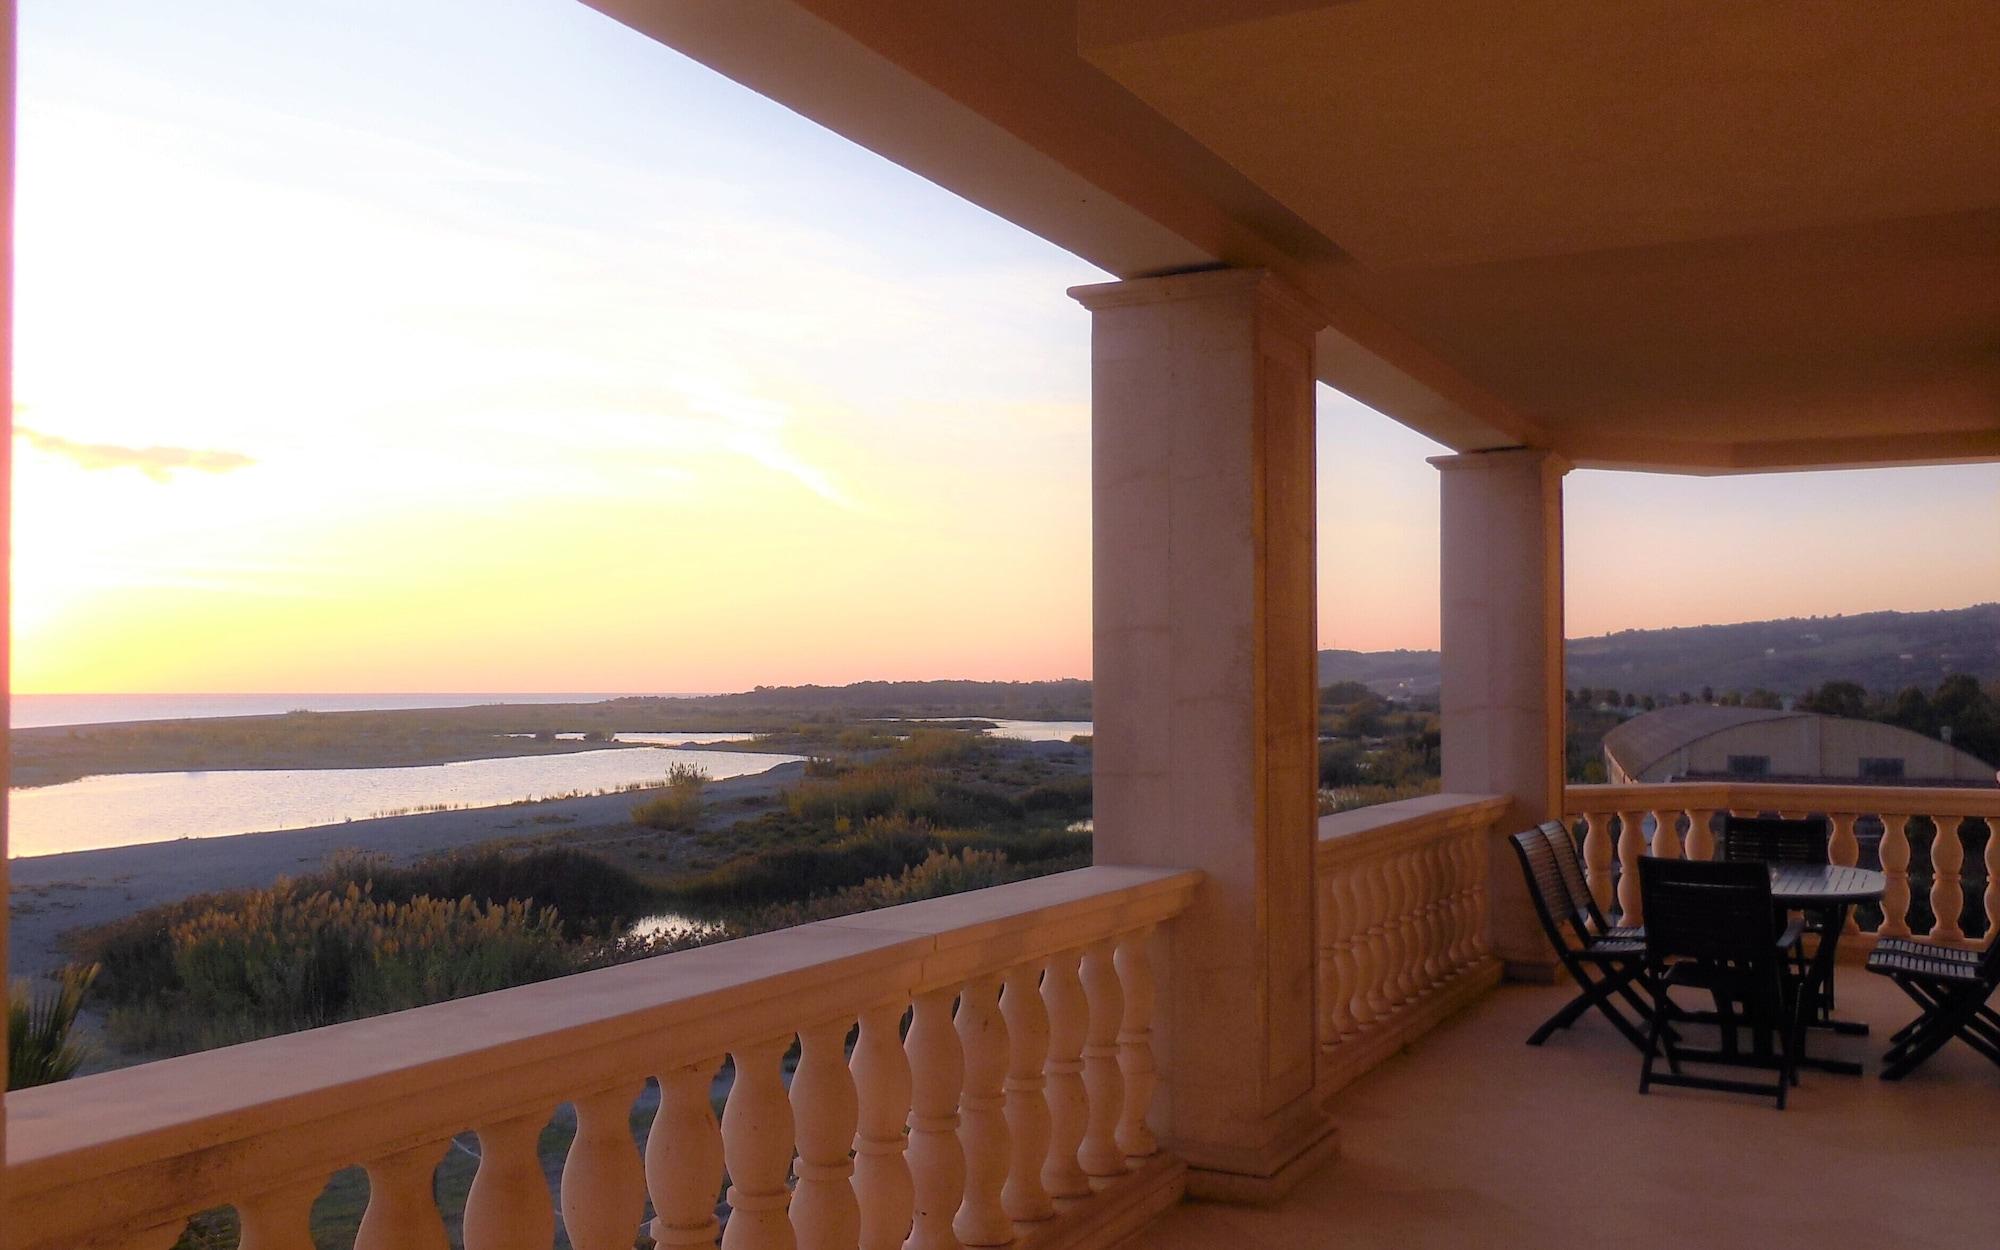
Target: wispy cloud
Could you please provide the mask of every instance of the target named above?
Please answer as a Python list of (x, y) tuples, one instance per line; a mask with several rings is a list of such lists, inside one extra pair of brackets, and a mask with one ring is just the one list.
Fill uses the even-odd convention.
[(166, 446), (134, 447), (102, 443), (85, 443), (17, 425), (14, 436), (38, 450), (65, 457), (87, 470), (133, 468), (157, 482), (169, 482), (172, 471), (181, 469), (209, 473), (225, 473), (256, 464), (254, 458), (238, 452)]

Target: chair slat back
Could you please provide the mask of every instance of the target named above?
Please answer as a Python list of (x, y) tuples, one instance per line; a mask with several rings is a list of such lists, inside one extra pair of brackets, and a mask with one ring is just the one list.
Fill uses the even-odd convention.
[(1606, 925), (1596, 906), (1574, 838), (1560, 822), (1551, 820), (1539, 826), (1538, 831), (1549, 844), (1563, 885), (1571, 918), (1586, 929), (1602, 930)]
[(1795, 819), (1725, 815), (1722, 826), (1719, 858), (1729, 861), (1771, 863), (1828, 864), (1829, 859), (1830, 826), (1824, 816)]
[(1562, 923), (1573, 923), (1573, 914), (1556, 860), (1554, 850), (1538, 828), (1509, 836), (1510, 842), (1522, 865), (1531, 900), (1548, 939), (1561, 951), (1570, 945), (1561, 928)]
[(1639, 864), (1648, 962), (1658, 964), (1677, 957), (1757, 966), (1776, 959), (1773, 936), (1775, 913), (1768, 870), (1760, 863), (1642, 858)]

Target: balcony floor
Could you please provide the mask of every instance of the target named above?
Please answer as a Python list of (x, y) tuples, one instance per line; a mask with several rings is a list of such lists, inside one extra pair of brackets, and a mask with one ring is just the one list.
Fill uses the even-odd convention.
[(1913, 1014), (1893, 985), (1856, 967), (1839, 972), (1842, 1014), (1871, 1022), (1871, 1038), (1813, 1036), (1820, 1053), (1867, 1060), (1862, 1079), (1807, 1071), (1782, 1115), (1769, 1100), (1692, 1090), (1636, 1091), (1639, 1056), (1595, 1014), (1537, 1050), (1523, 1040), (1569, 990), (1506, 985), (1338, 1095), (1332, 1108), (1342, 1135), (1342, 1156), (1269, 1210), (1185, 1203), (1128, 1243), (1128, 1250), (1214, 1250), (1218, 1247), (1379, 1247), (1754, 1246), (1762, 1248), (1963, 1247), (1992, 1243), (2000, 1162), (2000, 1070), (1956, 1041), (1900, 1084), (1875, 1077), (1886, 1036)]

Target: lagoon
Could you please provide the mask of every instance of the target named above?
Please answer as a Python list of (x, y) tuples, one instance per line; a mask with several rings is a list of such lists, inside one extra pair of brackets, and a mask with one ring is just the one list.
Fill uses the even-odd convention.
[[(680, 763), (701, 767), (714, 780), (756, 773), (802, 757), (769, 753), (699, 750), (628, 748), (402, 767), (298, 770), (239, 770), (101, 775), (50, 786), (12, 789), (9, 795), (9, 852), (13, 857), (324, 825), (422, 809), (499, 806), (513, 802), (663, 783), (669, 766)], [(628, 742), (655, 735), (618, 735)]]

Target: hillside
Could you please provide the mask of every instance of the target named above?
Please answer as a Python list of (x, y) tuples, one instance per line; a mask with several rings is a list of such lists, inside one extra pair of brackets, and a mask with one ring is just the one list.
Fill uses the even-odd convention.
[[(1929, 612), (1883, 612), (1651, 630), (1632, 630), (1567, 642), (1567, 684), (1669, 697), (1709, 686), (1719, 691), (1762, 688), (1793, 697), (1829, 680), (1852, 680), (1872, 691), (1894, 691), (1914, 685), (1931, 688), (1950, 673), (1969, 673), (1984, 682), (2000, 680), (2000, 602)], [(1439, 685), (1438, 655), (1435, 651), (1320, 652), (1320, 684), (1343, 680), (1360, 681), (1383, 693), (1428, 693)]]

